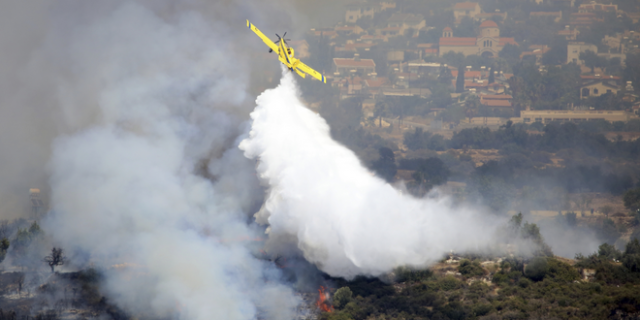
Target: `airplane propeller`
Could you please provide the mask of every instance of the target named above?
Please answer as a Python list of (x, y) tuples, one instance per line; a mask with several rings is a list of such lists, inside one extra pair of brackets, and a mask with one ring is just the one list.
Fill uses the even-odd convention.
[[(278, 37), (278, 40), (273, 43), (278, 44), (281, 40), (286, 44), (288, 43), (285, 41), (290, 41), (290, 39), (285, 39), (287, 32), (285, 32), (281, 38), (276, 32), (276, 36)], [(270, 48), (269, 53), (273, 52), (272, 48), (271, 50)]]

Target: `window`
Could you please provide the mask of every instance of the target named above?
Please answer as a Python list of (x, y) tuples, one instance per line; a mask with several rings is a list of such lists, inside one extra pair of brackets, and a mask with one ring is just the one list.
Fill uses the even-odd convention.
[(611, 89), (607, 89), (606, 93), (607, 92), (608, 93), (612, 93), (612, 90)]
[(529, 122), (532, 120), (529, 118), (524, 118), (524, 122), (528, 123)]
[(542, 122), (542, 118), (535, 118), (535, 122)]
[(595, 95), (599, 94), (599, 91), (596, 87), (595, 89), (594, 87), (593, 92)]
[(590, 93), (588, 88), (583, 88), (582, 90), (582, 94), (580, 95), (584, 96), (582, 97), (589, 96)]

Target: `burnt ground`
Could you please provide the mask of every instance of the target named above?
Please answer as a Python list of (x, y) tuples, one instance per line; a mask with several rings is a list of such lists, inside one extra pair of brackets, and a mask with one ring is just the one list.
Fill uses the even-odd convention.
[(124, 312), (109, 303), (107, 299), (101, 295), (98, 289), (99, 277), (95, 270), (90, 269), (76, 272), (45, 274), (33, 272), (7, 272), (0, 274), (0, 320), (26, 320), (33, 319), (42, 320), (102, 318), (120, 320), (129, 318)]

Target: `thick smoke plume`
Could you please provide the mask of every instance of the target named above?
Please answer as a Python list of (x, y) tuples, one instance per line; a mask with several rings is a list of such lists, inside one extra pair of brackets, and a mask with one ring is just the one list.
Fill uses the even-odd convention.
[(463, 207), (453, 208), (449, 198), (431, 199), (416, 199), (403, 193), (375, 176), (363, 167), (354, 153), (331, 139), (328, 125), (322, 118), (305, 107), (300, 101), (292, 73), (287, 72), (277, 88), (265, 92), (256, 99), (258, 106), (251, 115), (253, 123), (249, 138), (239, 144), (247, 157), (257, 159), (259, 176), (268, 183), (269, 193), (264, 207), (257, 215), (258, 220), (269, 225), (270, 240), (293, 237), (306, 259), (333, 276), (353, 277), (359, 274), (379, 275), (401, 265), (423, 266), (441, 259), (443, 254), (451, 250), (464, 251), (486, 244), (493, 232), (490, 225), (472, 210)]
[[(248, 71), (242, 55), (234, 50), (232, 33), (226, 24), (208, 20), (194, 11), (169, 10), (171, 14), (134, 3), (124, 3), (78, 25), (62, 38), (65, 43), (51, 42), (40, 53), (49, 57), (52, 51), (64, 58), (71, 76), (58, 82), (57, 90), (61, 105), (69, 110), (70, 116), (91, 113), (95, 120), (55, 140), (49, 165), (52, 209), (44, 223), (45, 229), (71, 258), (71, 268), (93, 264), (102, 269), (106, 276), (103, 291), (129, 313), (162, 316), (176, 315), (184, 319), (290, 319), (298, 302), (290, 288), (281, 284), (275, 267), (270, 263), (254, 258), (246, 240), (264, 233), (248, 225), (250, 214), (263, 197), (250, 160), (245, 159), (237, 148), (237, 138), (246, 126), (246, 87)], [(84, 107), (91, 112), (72, 113)], [(124, 264), (126, 268), (108, 267)]]

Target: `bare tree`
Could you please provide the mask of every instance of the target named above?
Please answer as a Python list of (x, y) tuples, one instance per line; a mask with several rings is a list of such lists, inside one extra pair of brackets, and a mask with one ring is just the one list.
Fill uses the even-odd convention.
[(47, 263), (50, 267), (53, 274), (54, 271), (54, 266), (64, 265), (66, 258), (64, 255), (63, 250), (62, 248), (56, 248), (54, 247), (51, 252), (51, 255), (44, 258), (43, 261)]

